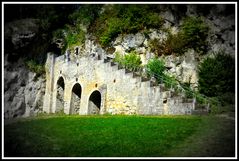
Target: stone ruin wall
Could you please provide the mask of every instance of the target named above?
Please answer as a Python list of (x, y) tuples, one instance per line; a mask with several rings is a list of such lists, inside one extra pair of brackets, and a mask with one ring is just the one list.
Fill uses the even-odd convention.
[[(56, 113), (60, 102), (57, 98), (57, 89), (58, 87), (57, 82), (61, 76), (64, 81), (64, 93), (63, 95), (64, 113), (69, 114), (73, 114), (77, 113), (81, 115), (92, 114), (124, 114), (128, 115), (135, 114), (149, 114), (164, 115), (171, 114), (175, 115), (186, 114), (190, 114), (193, 109), (193, 103), (183, 103), (181, 97), (172, 97), (170, 91), (164, 91), (161, 86), (151, 86), (151, 81), (143, 81), (141, 77), (133, 77), (133, 73), (128, 73), (123, 69), (118, 69), (118, 66), (106, 61), (106, 59), (97, 60), (99, 59), (96, 57), (89, 57), (73, 58), (72, 55), (69, 59), (64, 55), (55, 58), (55, 55), (48, 54), (48, 58), (46, 64), (46, 90), (43, 108), (44, 111), (48, 113)], [(76, 83), (80, 84), (81, 88), (80, 109), (76, 110), (71, 108), (71, 107), (75, 100), (75, 94), (71, 92)], [(98, 113), (96, 107), (89, 99), (93, 91), (100, 91), (100, 106)]]

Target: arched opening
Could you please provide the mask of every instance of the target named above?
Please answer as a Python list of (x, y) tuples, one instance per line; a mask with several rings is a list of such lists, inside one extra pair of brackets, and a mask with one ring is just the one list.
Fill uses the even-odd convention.
[(101, 95), (99, 91), (95, 91), (90, 95), (89, 100), (88, 106), (89, 114), (99, 114), (100, 110), (101, 102)]
[(56, 113), (63, 112), (64, 112), (64, 86), (65, 86), (63, 77), (60, 77), (57, 82), (57, 88), (56, 103), (56, 111), (55, 111)]
[(82, 89), (80, 84), (78, 83), (74, 85), (72, 89), (71, 103), (70, 110), (70, 114), (75, 114), (79, 113), (80, 107), (81, 97)]

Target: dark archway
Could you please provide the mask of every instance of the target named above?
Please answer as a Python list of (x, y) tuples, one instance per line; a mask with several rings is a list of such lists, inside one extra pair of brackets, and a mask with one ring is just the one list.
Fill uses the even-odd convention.
[(57, 82), (57, 88), (56, 103), (56, 111), (55, 111), (56, 113), (63, 112), (64, 112), (64, 91), (65, 85), (63, 77), (60, 77)]
[(89, 114), (99, 114), (101, 106), (101, 93), (99, 91), (96, 91), (92, 92), (92, 93), (89, 98), (88, 108), (89, 112)]
[(81, 98), (82, 88), (80, 84), (78, 83), (74, 85), (72, 89), (71, 104), (70, 108), (70, 112), (68, 113), (73, 114), (79, 113), (80, 107)]

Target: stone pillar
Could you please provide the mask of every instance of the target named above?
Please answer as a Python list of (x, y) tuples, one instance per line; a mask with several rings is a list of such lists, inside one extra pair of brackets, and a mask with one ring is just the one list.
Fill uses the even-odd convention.
[(82, 91), (81, 99), (80, 106), (79, 114), (82, 115), (87, 115), (88, 113), (88, 104), (89, 100), (88, 93), (87, 94), (83, 92), (85, 91)]
[(66, 114), (70, 114), (71, 102), (72, 89), (70, 88), (72, 87), (71, 84), (67, 83), (65, 83), (64, 99), (64, 113)]
[(52, 98), (52, 107), (51, 112), (54, 113), (56, 112), (56, 107), (57, 97), (56, 99), (57, 95), (57, 82), (54, 86), (56, 87), (53, 87)]
[(193, 110), (195, 110), (196, 98), (193, 98)]
[(108, 85), (104, 84), (103, 85), (99, 87), (99, 91), (101, 94), (101, 103), (100, 110), (100, 114), (105, 114), (106, 112), (106, 98), (107, 90), (107, 86)]
[(55, 58), (54, 54), (50, 53), (48, 53), (47, 56), (47, 60), (45, 65), (46, 75), (46, 89), (44, 98), (43, 107), (43, 111), (47, 113), (50, 113), (52, 108), (52, 96), (53, 92), (54, 76), (54, 72)]

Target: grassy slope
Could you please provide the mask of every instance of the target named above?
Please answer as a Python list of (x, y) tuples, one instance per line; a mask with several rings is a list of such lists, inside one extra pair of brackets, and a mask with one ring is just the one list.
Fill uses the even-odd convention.
[[(171, 117), (115, 116), (62, 116), (60, 117), (42, 117), (35, 119), (30, 119), (6, 125), (4, 130), (5, 138), (5, 156), (59, 156), (63, 157), (72, 156), (78, 157), (87, 156), (95, 157), (96, 156), (104, 156), (125, 157), (129, 156), (142, 157), (177, 156), (181, 154), (197, 156), (200, 155), (215, 156), (214, 152), (221, 152), (225, 155), (228, 154), (232, 155), (234, 139), (231, 127), (231, 123), (220, 118), (215, 119), (211, 118), (183, 116)], [(201, 149), (208, 143), (210, 145), (205, 152)], [(220, 139), (215, 144), (214, 139)], [(224, 148), (226, 145), (229, 149)], [(218, 145), (218, 149), (214, 150)], [(224, 126), (227, 128), (220, 128)], [(191, 138), (196, 138), (196, 140)]]
[(180, 144), (176, 147), (167, 152), (166, 156), (191, 157), (230, 157), (235, 156), (235, 120), (225, 118), (221, 117), (204, 117), (204, 119), (202, 119), (202, 122), (195, 133), (187, 139), (187, 140)]

